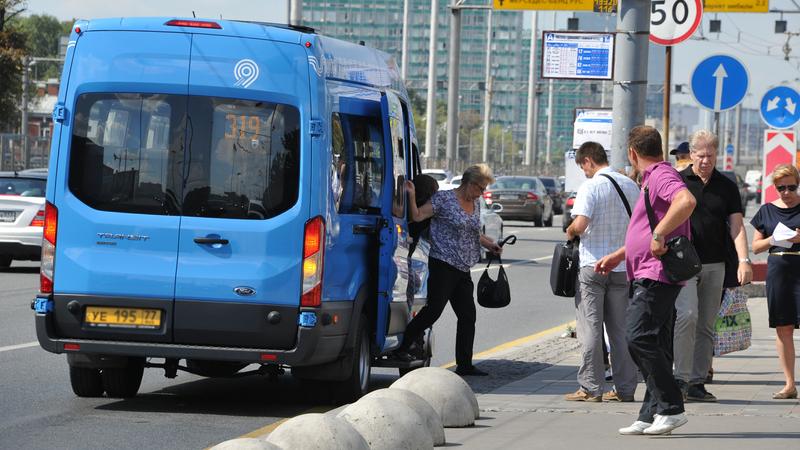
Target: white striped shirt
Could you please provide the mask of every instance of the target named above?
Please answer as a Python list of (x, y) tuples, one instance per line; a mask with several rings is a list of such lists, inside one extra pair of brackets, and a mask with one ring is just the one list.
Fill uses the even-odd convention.
[[(636, 204), (640, 192), (639, 188), (630, 178), (614, 171), (609, 167), (605, 167), (596, 172), (594, 176), (583, 183), (578, 190), (571, 214), (573, 218), (579, 215), (589, 218), (589, 224), (586, 230), (580, 237), (580, 243), (579, 250), (581, 267), (593, 266), (598, 260), (624, 246), (626, 233), (630, 218), (617, 191), (611, 181), (600, 174), (607, 174), (613, 177), (617, 182), (625, 195), (631, 208)], [(614, 272), (625, 272), (625, 264), (620, 264), (613, 269)]]

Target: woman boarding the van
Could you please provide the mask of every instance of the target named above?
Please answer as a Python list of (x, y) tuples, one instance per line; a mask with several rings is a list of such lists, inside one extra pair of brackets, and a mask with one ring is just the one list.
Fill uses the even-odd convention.
[(488, 375), (472, 365), (473, 344), (475, 332), (476, 309), (473, 296), (474, 288), (469, 269), (479, 261), (481, 246), (499, 255), (503, 250), (496, 242), (480, 233), (480, 208), (478, 200), (488, 185), (494, 181), (491, 169), (485, 164), (478, 164), (469, 167), (463, 174), (462, 183), (457, 189), (436, 192), (428, 202), (417, 208), (416, 195), (414, 184), (408, 180), (405, 185), (408, 195), (412, 221), (418, 222), (431, 218), (430, 231), (431, 248), (429, 262), (428, 300), (426, 305), (407, 326), (402, 343), (395, 354), (399, 359), (410, 360), (414, 358), (408, 352), (411, 346), (423, 332), (435, 323), (449, 300), (457, 318), (456, 345), (456, 373), (463, 376), (471, 375), (478, 376)]

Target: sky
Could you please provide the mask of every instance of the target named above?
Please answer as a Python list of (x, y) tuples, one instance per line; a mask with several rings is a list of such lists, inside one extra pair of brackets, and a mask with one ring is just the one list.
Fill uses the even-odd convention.
[[(717, 54), (725, 54), (736, 57), (748, 68), (750, 79), (749, 93), (745, 98), (742, 106), (757, 108), (764, 93), (772, 86), (782, 84), (800, 89), (800, 36), (793, 36), (789, 42), (791, 49), (789, 61), (785, 61), (782, 49), (787, 36), (774, 34), (774, 22), (781, 17), (776, 13), (750, 14), (744, 13), (704, 14), (702, 26), (691, 39), (673, 47), (673, 84), (689, 84), (692, 70), (706, 57)], [(51, 14), (62, 20), (124, 16), (191, 16), (193, 10), (197, 17), (218, 17), (273, 22), (286, 22), (288, 14), (287, 0), (28, 0), (28, 14)], [(800, 12), (800, 0), (770, 0), (770, 9), (790, 10)], [(800, 14), (784, 14), (783, 19), (787, 21), (789, 32), (800, 32)], [(540, 12), (539, 17), (539, 28), (552, 29), (553, 12)], [(672, 98), (672, 103), (695, 104), (690, 94), (675, 94)], [(709, 33), (709, 20), (715, 17), (721, 21), (722, 33)], [(556, 15), (557, 28), (565, 28), (570, 13), (561, 12)], [(473, 0), (469, 3), (481, 3)]]

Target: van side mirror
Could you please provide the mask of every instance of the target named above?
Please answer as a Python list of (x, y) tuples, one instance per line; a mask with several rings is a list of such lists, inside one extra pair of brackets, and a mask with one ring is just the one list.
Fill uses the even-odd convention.
[(494, 203), (491, 206), (491, 210), (496, 213), (502, 212), (503, 209), (503, 205), (502, 204)]

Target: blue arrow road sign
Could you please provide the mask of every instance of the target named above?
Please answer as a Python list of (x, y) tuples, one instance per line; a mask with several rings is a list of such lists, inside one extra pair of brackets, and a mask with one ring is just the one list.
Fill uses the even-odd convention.
[(735, 107), (743, 100), (748, 88), (749, 78), (745, 66), (736, 58), (725, 55), (716, 55), (705, 59), (698, 64), (692, 73), (691, 84), (692, 95), (700, 105), (715, 112), (725, 111)]
[(760, 113), (763, 120), (770, 128), (780, 129), (792, 128), (800, 119), (800, 93), (793, 89), (785, 86), (778, 86), (767, 91), (763, 97), (760, 104)]

